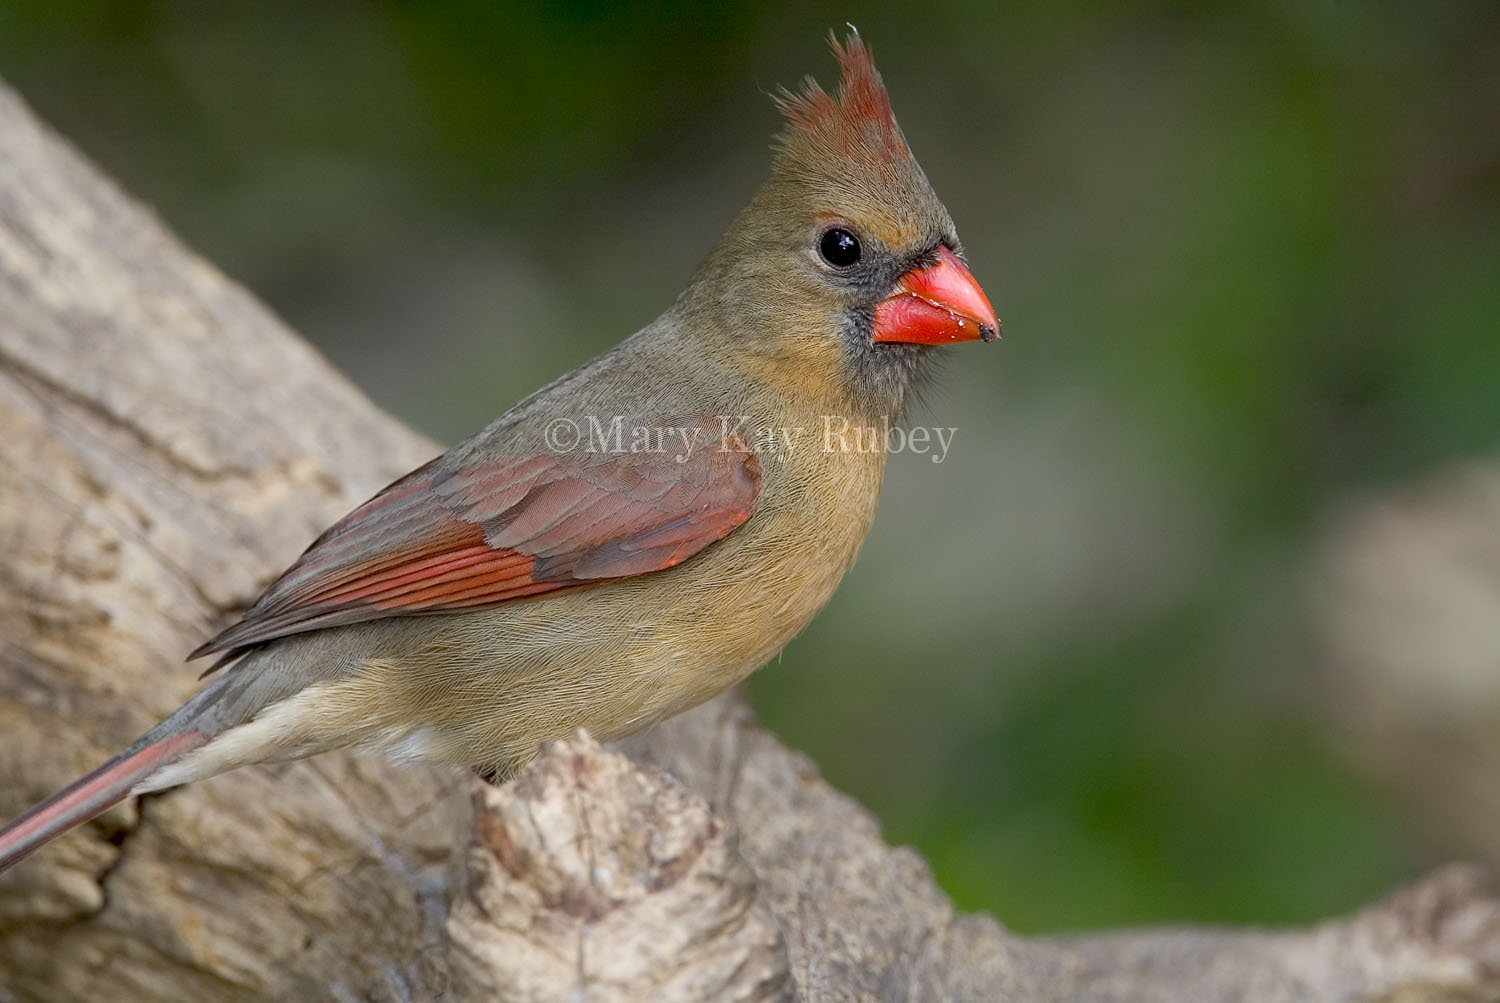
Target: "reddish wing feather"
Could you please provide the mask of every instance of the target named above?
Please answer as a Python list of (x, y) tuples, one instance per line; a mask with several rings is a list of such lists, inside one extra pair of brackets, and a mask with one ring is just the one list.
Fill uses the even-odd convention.
[(450, 471), (440, 458), (399, 480), (331, 527), (264, 593), (239, 622), (193, 652), (192, 656), (241, 650), (292, 633), (391, 616), (484, 607), (602, 579), (632, 576), (671, 567), (725, 536), (750, 518), (761, 482), (758, 462), (742, 441), (700, 447), (681, 463), (666, 454), (593, 455), (566, 454), (507, 457)]

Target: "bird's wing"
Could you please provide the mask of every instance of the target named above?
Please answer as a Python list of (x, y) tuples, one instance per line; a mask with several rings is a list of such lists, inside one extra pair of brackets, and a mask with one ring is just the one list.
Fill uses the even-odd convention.
[(248, 610), (243, 619), (194, 651), (190, 658), (222, 651), (231, 657), (248, 648), (289, 634), (386, 617), (479, 608), (601, 580), (637, 575), (672, 567), (721, 539), (750, 518), (760, 486), (760, 468), (755, 456), (739, 438), (722, 439), (716, 429), (690, 450), (615, 454), (567, 453), (509, 456), (449, 469), (442, 457), (398, 480), (327, 530)]

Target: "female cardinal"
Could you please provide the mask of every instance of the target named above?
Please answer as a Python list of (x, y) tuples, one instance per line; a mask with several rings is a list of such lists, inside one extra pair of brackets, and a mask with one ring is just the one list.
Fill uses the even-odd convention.
[(999, 336), (994, 310), (961, 259), (953, 223), (908, 149), (867, 48), (853, 35), (832, 45), (843, 70), (836, 98), (811, 81), (777, 99), (787, 119), (769, 179), (732, 223), (673, 306), (643, 330), (513, 407), (476, 435), (397, 481), (328, 529), (233, 625), (192, 653), (237, 662), (123, 753), (0, 830), (0, 869), (128, 796), (202, 779), (245, 764), (290, 759), (350, 746), (385, 750), (398, 758), (458, 764), (500, 780), (532, 757), (539, 744), (585, 727), (602, 741), (624, 736), (723, 692), (783, 647), (824, 604), (852, 562), (874, 515), (886, 451), (880, 431), (899, 415), (934, 345)]

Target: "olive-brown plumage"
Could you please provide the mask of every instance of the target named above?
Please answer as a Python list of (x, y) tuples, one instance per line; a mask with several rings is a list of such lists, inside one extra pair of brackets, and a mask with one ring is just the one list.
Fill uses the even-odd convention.
[(126, 796), (199, 779), (245, 764), (293, 758), (349, 746), (465, 766), (500, 779), (530, 759), (540, 743), (585, 727), (602, 740), (622, 737), (722, 692), (774, 655), (821, 609), (852, 562), (873, 518), (885, 459), (883, 441), (867, 432), (899, 418), (932, 346), (998, 335), (993, 310), (959, 258), (953, 223), (906, 146), (868, 51), (856, 35), (834, 46), (844, 75), (836, 96), (809, 82), (778, 100), (787, 118), (769, 179), (725, 232), (674, 305), (639, 333), (508, 410), (484, 430), (400, 480), (332, 527), (234, 624), (193, 654), (219, 653), (218, 672), (199, 694), (114, 760), (0, 830), (0, 868)]

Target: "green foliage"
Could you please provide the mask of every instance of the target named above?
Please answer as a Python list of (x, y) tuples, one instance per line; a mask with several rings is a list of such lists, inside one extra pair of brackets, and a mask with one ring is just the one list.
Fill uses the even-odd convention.
[(219, 5), (10, 1), (0, 8), (0, 72), (60, 129), (215, 261), (267, 298), (385, 404), (451, 440), (662, 309), (762, 174), (775, 117), (764, 93), (807, 72), (832, 76), (822, 37), (853, 15), (880, 60), (907, 134), (958, 222), (972, 262), (1006, 324), (1001, 347), (970, 347), (918, 421), (961, 429), (944, 465), (898, 457), (873, 539), (834, 606), (751, 686), (765, 719), (880, 815), (890, 838), (917, 843), (957, 901), (1028, 931), (1167, 919), (1293, 921), (1342, 910), (1432, 861), (1398, 806), (1362, 786), (1326, 740), (1300, 595), (1311, 542), (1342, 501), (1500, 446), (1500, 91), (1500, 9), (1490, 0), (1430, 5), (1320, 1), (1205, 7), (1191, 3), (876, 5), (506, 5), (475, 2)]

